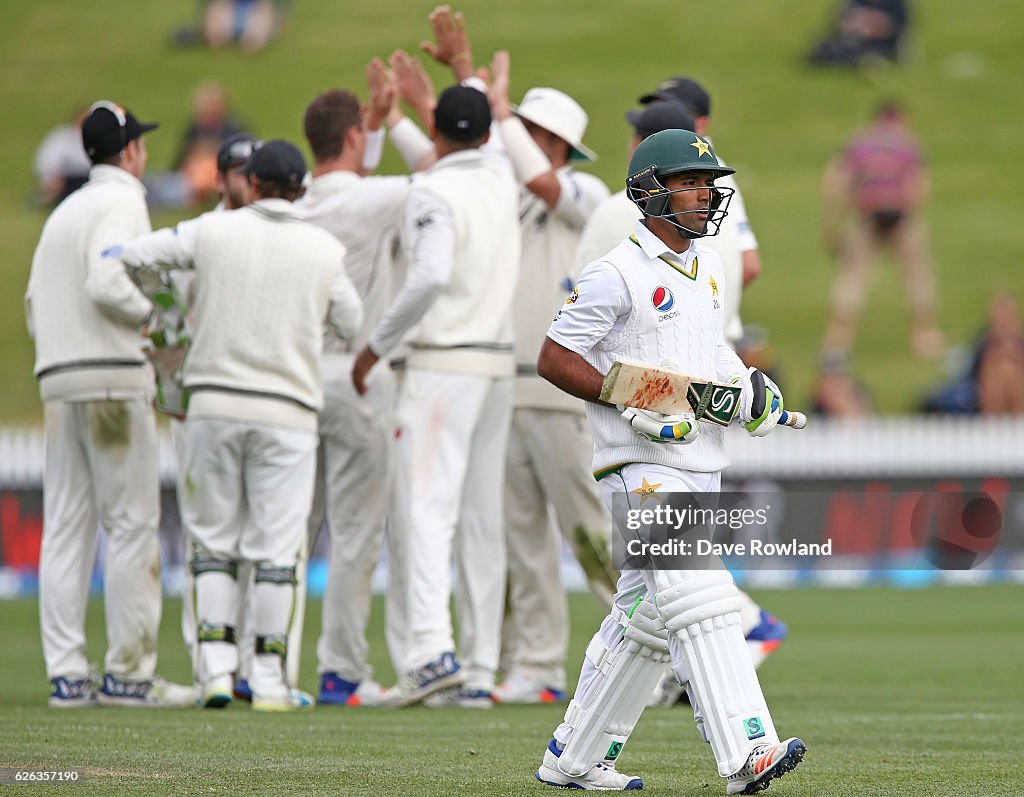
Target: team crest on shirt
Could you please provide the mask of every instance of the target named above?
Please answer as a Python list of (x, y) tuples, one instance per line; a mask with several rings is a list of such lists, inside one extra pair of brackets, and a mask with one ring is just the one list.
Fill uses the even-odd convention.
[(664, 313), (672, 309), (674, 305), (674, 296), (670, 290), (663, 286), (657, 286), (652, 294), (652, 303), (655, 309), (660, 313)]
[(567, 298), (565, 302), (566, 305), (570, 305), (575, 303), (579, 297), (579, 293), (578, 288), (573, 288), (571, 293)]

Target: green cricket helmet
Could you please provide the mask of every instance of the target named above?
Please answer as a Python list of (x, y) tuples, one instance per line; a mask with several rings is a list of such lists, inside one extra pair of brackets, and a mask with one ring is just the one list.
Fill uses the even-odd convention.
[[(627, 195), (645, 217), (664, 219), (676, 227), (682, 237), (688, 239), (717, 235), (735, 189), (713, 186), (708, 193), (708, 204), (691, 210), (673, 212), (670, 206), (670, 195), (692, 191), (708, 191), (702, 187), (692, 187), (670, 190), (663, 185), (665, 178), (687, 172), (711, 173), (713, 179), (732, 174), (735, 170), (721, 163), (708, 140), (691, 131), (678, 129), (667, 129), (649, 136), (638, 145), (630, 160), (626, 182)], [(689, 227), (681, 223), (678, 216), (694, 216)], [(706, 218), (698, 218), (698, 213)]]

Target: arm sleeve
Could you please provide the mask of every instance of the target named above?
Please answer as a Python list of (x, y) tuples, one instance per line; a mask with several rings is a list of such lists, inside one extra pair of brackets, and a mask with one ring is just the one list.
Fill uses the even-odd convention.
[(347, 274), (342, 263), (339, 264), (329, 289), (329, 299), (328, 320), (336, 335), (342, 339), (351, 340), (361, 327), (364, 315), (362, 302), (355, 286)]
[(588, 220), (597, 208), (609, 195), (608, 189), (600, 179), (588, 174), (579, 174), (572, 171), (559, 170), (556, 174), (561, 187), (558, 201), (553, 210), (554, 214), (576, 230), (582, 231)]
[(758, 243), (749, 221), (743, 197), (738, 185), (733, 182), (732, 187), (736, 189), (729, 206), (729, 215), (734, 216), (738, 237), (738, 245), (741, 252), (758, 248)]
[(570, 351), (583, 356), (605, 337), (631, 312), (632, 306), (628, 288), (620, 273), (608, 263), (598, 261), (591, 264), (583, 271), (572, 293), (557, 313), (548, 330), (547, 337)]
[(384, 130), (366, 131), (366, 145), (361, 165), (362, 169), (369, 173), (375, 171), (379, 165), (382, 157), (385, 135)]
[[(552, 170), (551, 163), (530, 135), (520, 119), (513, 115), (492, 126), (492, 139), (495, 143), (495, 151), (502, 150), (510, 160), (517, 178), (524, 185)], [(496, 129), (497, 135), (493, 134)]]
[(130, 276), (131, 262), (125, 258), (127, 254), (137, 250), (146, 251), (153, 239), (161, 240), (163, 234), (174, 236), (173, 230), (165, 230), (146, 234), (123, 245), (124, 234), (119, 216), (126, 209), (118, 207), (113, 211), (94, 233), (90, 244), (85, 289), (91, 299), (110, 317), (131, 325), (139, 325), (145, 322), (152, 311), (152, 304), (144, 292), (146, 284), (160, 284), (159, 274), (150, 276), (148, 281), (134, 279)]
[(410, 169), (414, 169), (433, 148), (433, 144), (430, 140), (410, 118), (404, 117), (390, 129), (389, 134), (392, 142), (403, 158)]
[(148, 294), (160, 289), (166, 281), (164, 272), (176, 269), (191, 269), (198, 239), (198, 218), (180, 223), (176, 228), (165, 228), (133, 240), (125, 244), (119, 256), (133, 282)]
[(394, 301), (370, 336), (369, 347), (379, 357), (385, 356), (396, 347), (406, 333), (424, 314), (450, 279), (454, 264), (455, 238), (454, 222), (447, 206), (437, 195), (422, 189), (412, 189), (405, 209), (403, 223), (412, 251), (412, 260), (405, 282)]
[(718, 345), (716, 349), (715, 359), (716, 363), (716, 376), (719, 381), (729, 382), (733, 377), (745, 375), (747, 369), (740, 358), (730, 346), (723, 340)]

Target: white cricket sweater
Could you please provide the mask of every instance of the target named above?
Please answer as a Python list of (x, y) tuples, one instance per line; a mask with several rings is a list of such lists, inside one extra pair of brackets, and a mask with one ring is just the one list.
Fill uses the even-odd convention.
[(362, 347), (392, 298), (396, 279), (392, 253), (388, 250), (398, 234), (401, 212), (411, 185), (411, 178), (403, 176), (380, 176), (364, 177), (354, 172), (334, 171), (312, 178), (304, 196), (294, 203), (295, 209), (304, 219), (329, 232), (345, 247), (345, 269), (363, 301), (364, 317), (362, 328), (353, 340), (342, 342), (332, 335), (325, 339), (325, 354), (336, 354), (348, 349), (357, 350)]
[[(515, 373), (514, 330), (511, 313), (520, 260), (520, 235), (517, 214), (518, 188), (510, 167), (500, 159), (471, 149), (446, 155), (415, 182), (407, 204), (415, 209), (418, 199), (427, 211), (422, 217), (406, 212), (403, 227), (403, 245), (412, 257), (405, 286), (370, 337), (370, 347), (381, 357), (392, 351), (402, 334), (406, 334), (409, 367), (494, 377), (511, 376)], [(417, 243), (420, 238), (428, 239), (431, 227), (450, 226), (452, 246), (448, 252), (429, 251)], [(431, 287), (432, 274), (437, 275), (436, 289)], [(425, 297), (418, 305), (414, 300), (417, 296)]]
[(329, 321), (341, 337), (354, 335), (362, 321), (361, 301), (343, 266), (345, 248), (329, 233), (300, 219), (290, 202), (279, 199), (263, 199), (239, 210), (210, 213), (183, 223), (174, 230), (162, 230), (125, 245), (121, 258), (130, 269), (149, 270), (195, 269), (194, 294), (195, 335), (184, 366), (184, 384), (190, 390), (189, 417), (213, 417), (268, 423), (315, 432), (316, 414), (323, 402), (320, 362), (324, 322)]
[(561, 188), (558, 203), (551, 209), (543, 200), (523, 188), (520, 206), (520, 226), (522, 234), (522, 258), (514, 305), (517, 371), (515, 406), (583, 413), (585, 409), (582, 401), (559, 390), (536, 374), (536, 363), (551, 320), (572, 290), (574, 283), (573, 259), (581, 231), (591, 213), (608, 195), (608, 190), (600, 178), (565, 167), (556, 172)]
[[(724, 306), (720, 289), (724, 276), (720, 260), (712, 250), (695, 241), (685, 253), (676, 254), (638, 222), (632, 235), (601, 259), (590, 264), (581, 274), (573, 300), (564, 305), (547, 333), (552, 340), (583, 357), (603, 375), (617, 359), (657, 365), (668, 364), (686, 374), (724, 380), (745, 373), (745, 367), (723, 339)], [(659, 444), (640, 438), (620, 416), (620, 411), (600, 403), (586, 404), (595, 442), (593, 469), (598, 476), (626, 463), (650, 463), (703, 472), (718, 472), (729, 464), (723, 446), (724, 428), (703, 422), (698, 440), (688, 445)]]
[[(149, 300), (134, 286), (118, 263), (100, 257), (103, 251), (113, 245), (151, 231), (143, 184), (124, 169), (108, 165), (93, 166), (88, 183), (63, 201), (49, 216), (34, 254), (25, 302), (29, 330), (35, 339), (36, 355), (34, 370), (43, 400), (82, 400), (144, 396), (153, 393), (153, 373), (142, 351), (141, 325), (152, 310)], [(107, 295), (117, 295), (118, 303), (106, 302)]]

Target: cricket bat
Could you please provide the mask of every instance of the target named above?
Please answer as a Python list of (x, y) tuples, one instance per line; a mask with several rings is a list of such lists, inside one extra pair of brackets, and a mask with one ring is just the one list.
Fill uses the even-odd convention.
[[(741, 386), (688, 375), (667, 369), (623, 361), (616, 361), (605, 378), (600, 395), (602, 401), (669, 414), (692, 410), (697, 419), (728, 427), (739, 412)], [(808, 419), (803, 413), (783, 411), (779, 424), (798, 429), (804, 428)]]

